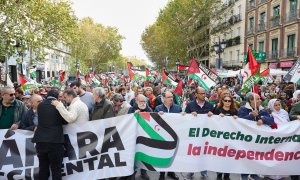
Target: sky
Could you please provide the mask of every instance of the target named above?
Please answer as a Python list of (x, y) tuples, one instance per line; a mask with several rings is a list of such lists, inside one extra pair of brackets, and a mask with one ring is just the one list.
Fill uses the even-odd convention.
[(75, 13), (78, 18), (88, 17), (92, 17), (95, 22), (100, 23), (104, 25), (117, 27), (121, 35), (126, 38), (122, 41), (122, 49), (121, 53), (125, 56), (135, 56), (140, 59), (146, 60), (148, 63), (149, 59), (147, 57), (140, 44), (142, 34), (145, 28), (150, 25), (153, 24), (158, 16), (160, 9), (163, 9), (167, 4), (169, 0), (71, 0)]

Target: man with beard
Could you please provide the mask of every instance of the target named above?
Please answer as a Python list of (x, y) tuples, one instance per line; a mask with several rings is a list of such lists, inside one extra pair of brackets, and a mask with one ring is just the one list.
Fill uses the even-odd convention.
[[(152, 110), (147, 104), (146, 97), (144, 95), (140, 94), (138, 96), (137, 94), (136, 100), (136, 104), (129, 109), (128, 114), (134, 113), (145, 112), (152, 112)], [(149, 177), (146, 170), (142, 169), (141, 170), (141, 178), (145, 180), (149, 180)], [(136, 172), (132, 175), (131, 176), (131, 180), (134, 177)]]
[(90, 113), (91, 113), (94, 105), (93, 94), (89, 92), (87, 92), (83, 89), (81, 84), (80, 81), (75, 81), (70, 84), (70, 88), (72, 88), (77, 94), (80, 98), (80, 100), (86, 104), (88, 108), (89, 112)]
[(129, 109), (128, 114), (138, 112), (152, 112), (152, 109), (147, 105), (147, 101), (145, 96), (141, 94), (139, 94), (136, 98), (136, 104)]
[(1, 95), (2, 99), (0, 101), (0, 129), (9, 129), (14, 130), (18, 128), (20, 121), (25, 115), (27, 111), (27, 109), (22, 101), (16, 100), (15, 97), (15, 89), (11, 87), (3, 87), (1, 91)]
[(64, 100), (69, 109), (65, 108), (65, 107), (63, 103), (58, 101), (59, 100), (53, 100), (51, 104), (54, 105), (59, 112), (62, 117), (69, 123), (78, 122), (85, 122), (89, 120), (89, 115), (88, 108), (85, 103), (83, 103), (77, 95), (75, 91), (71, 89), (68, 89), (63, 92), (63, 93)]
[(110, 101), (106, 99), (106, 94), (104, 88), (100, 87), (97, 87), (93, 89), (93, 97), (95, 102), (93, 110), (90, 116), (90, 120), (97, 120), (101, 119), (110, 118), (115, 116), (114, 111), (113, 105)]

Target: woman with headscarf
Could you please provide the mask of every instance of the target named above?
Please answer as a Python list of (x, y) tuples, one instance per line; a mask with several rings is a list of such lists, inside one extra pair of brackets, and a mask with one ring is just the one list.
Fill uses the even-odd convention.
[(279, 125), (286, 123), (290, 121), (288, 112), (284, 110), (281, 106), (281, 103), (279, 99), (271, 99), (268, 104), (268, 107), (270, 110), (276, 124)]

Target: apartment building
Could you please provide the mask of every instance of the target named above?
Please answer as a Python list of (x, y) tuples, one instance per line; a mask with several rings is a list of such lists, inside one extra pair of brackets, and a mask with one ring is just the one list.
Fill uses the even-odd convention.
[(245, 0), (223, 0), (224, 8), (228, 8), (227, 9), (222, 18), (218, 23), (213, 26), (218, 28), (211, 29), (211, 36), (210, 43), (211, 47), (217, 44), (221, 43), (224, 41), (226, 45), (224, 49), (220, 52), (221, 64), (218, 64), (219, 54), (211, 48), (210, 61), (210, 67), (213, 67), (225, 69), (239, 69), (242, 67), (244, 47), (245, 17)]
[(266, 52), (266, 60), (260, 62), (262, 68), (276, 68), (286, 70), (292, 67), (299, 56), (300, 52), (300, 46), (298, 46), (300, 39), (299, 35), (300, 31), (299, 10), (299, 4), (298, 0), (247, 0), (245, 19), (246, 20), (245, 27), (246, 28), (244, 50), (246, 53), (248, 46), (260, 52)]

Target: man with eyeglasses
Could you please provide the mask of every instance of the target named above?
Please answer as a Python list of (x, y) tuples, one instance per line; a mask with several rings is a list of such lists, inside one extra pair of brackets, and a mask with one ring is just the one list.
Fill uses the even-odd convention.
[[(175, 104), (173, 98), (173, 93), (167, 90), (163, 93), (162, 94), (162, 99), (163, 103), (160, 105), (156, 106), (155, 111), (153, 112), (157, 112), (161, 114), (166, 113), (180, 113), (182, 112), (182, 108), (178, 105)], [(167, 175), (168, 176), (173, 179), (176, 180), (180, 179), (179, 178), (174, 172), (168, 172)], [(160, 172), (160, 175), (159, 180), (165, 180), (165, 172)]]
[[(201, 87), (197, 87), (195, 91), (195, 96), (196, 96), (195, 100), (187, 104), (185, 111), (186, 113), (190, 113), (194, 116), (197, 116), (197, 114), (207, 114), (209, 118), (210, 117), (213, 115), (213, 106), (204, 98), (206, 98), (206, 94), (205, 89)], [(207, 171), (202, 171), (201, 174), (203, 180), (208, 179)], [(189, 180), (193, 178), (194, 173), (188, 173), (186, 177), (184, 178), (187, 180)]]
[(15, 99), (15, 89), (11, 87), (3, 87), (1, 91), (1, 97), (2, 97), (0, 105), (0, 129), (7, 129), (16, 130), (19, 126), (20, 121), (25, 115), (27, 111), (27, 109), (23, 102)]

